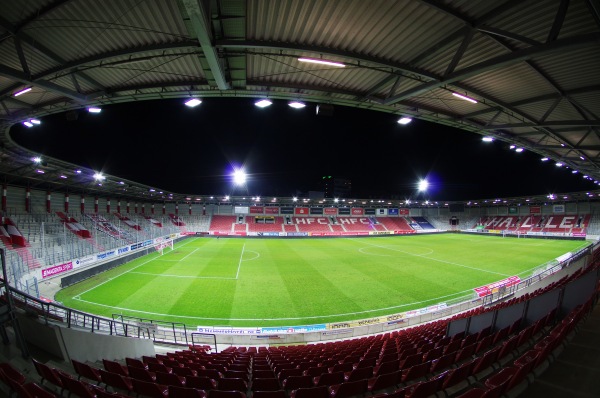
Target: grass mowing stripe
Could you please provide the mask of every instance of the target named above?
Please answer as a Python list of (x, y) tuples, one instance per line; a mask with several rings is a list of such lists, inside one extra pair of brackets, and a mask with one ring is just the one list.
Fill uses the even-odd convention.
[[(389, 250), (396, 251), (413, 256), (425, 258), (429, 260), (457, 266), (483, 272), (485, 272), (508, 277), (511, 275), (483, 269), (474, 267), (472, 267), (457, 263), (429, 257), (425, 257), (428, 255), (415, 254), (404, 251), (391, 248), (384, 246), (371, 244), (370, 242), (364, 242), (372, 246), (377, 247), (383, 248)], [(352, 239), (355, 240), (357, 239)]]
[[(80, 310), (109, 316), (116, 312), (195, 325), (244, 326), (282, 326), (341, 321), (378, 316), (419, 308), (463, 297), (472, 298), (472, 288), (505, 278), (497, 274), (529, 276), (533, 270), (567, 252), (579, 249), (583, 242), (559, 241), (519, 240), (467, 235), (440, 234), (405, 237), (345, 238), (311, 239), (193, 238), (185, 242), (186, 248), (173, 250), (157, 258), (141, 258), (62, 290), (56, 296), (56, 300)], [(103, 286), (82, 296), (77, 295), (91, 287), (93, 283)], [(463, 266), (445, 265), (441, 262), (452, 262)], [(186, 258), (176, 263), (170, 260)], [(510, 246), (509, 241), (519, 242)]]
[(212, 279), (231, 280), (235, 280), (238, 278), (232, 278), (213, 276), (201, 276), (185, 275), (163, 274), (148, 273), (144, 272), (132, 271), (129, 273), (134, 274), (147, 275), (151, 276), (170, 277), (178, 278), (199, 279)]

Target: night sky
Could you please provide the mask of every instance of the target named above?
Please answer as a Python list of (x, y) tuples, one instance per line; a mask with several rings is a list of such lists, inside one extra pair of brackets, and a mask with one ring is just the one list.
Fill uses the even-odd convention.
[[(315, 104), (308, 103), (306, 108), (298, 110), (288, 107), (286, 101), (274, 100), (273, 106), (263, 109), (255, 108), (253, 99), (206, 98), (196, 109), (183, 106), (183, 100), (144, 101), (103, 107), (102, 113), (95, 115), (79, 110), (77, 120), (68, 120), (64, 113), (42, 118), (42, 125), (29, 129), (20, 125), (13, 128), (12, 136), (17, 143), (42, 154), (168, 191), (196, 195), (225, 195), (295, 196), (310, 190), (321, 190), (319, 183), (324, 174), (352, 180), (352, 198), (419, 198), (435, 200), (469, 200), (591, 190), (594, 184), (564, 168), (557, 168), (553, 162), (541, 162), (539, 155), (525, 152), (517, 154), (503, 142), (483, 143), (480, 135), (432, 123), (416, 120), (406, 126), (399, 125), (397, 115), (337, 106), (331, 117), (316, 115)], [(230, 175), (232, 167), (243, 165), (250, 177), (245, 189), (233, 188)], [(417, 193), (416, 184), (420, 178), (427, 178), (432, 186), (427, 194)]]

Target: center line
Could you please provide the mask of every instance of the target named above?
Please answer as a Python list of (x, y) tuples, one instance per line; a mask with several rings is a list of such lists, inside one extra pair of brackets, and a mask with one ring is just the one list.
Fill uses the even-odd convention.
[(235, 279), (237, 280), (239, 275), (241, 264), (244, 252), (245, 246), (245, 242), (244, 244), (241, 252), (240, 259), (238, 265), (238, 267)]

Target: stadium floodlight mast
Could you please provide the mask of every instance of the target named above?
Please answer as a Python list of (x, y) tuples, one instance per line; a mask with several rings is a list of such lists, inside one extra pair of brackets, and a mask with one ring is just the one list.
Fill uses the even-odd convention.
[(234, 170), (233, 177), (233, 181), (236, 186), (240, 186), (245, 185), (247, 180), (247, 176), (245, 172), (242, 168), (239, 168)]
[(429, 182), (425, 179), (423, 179), (419, 181), (418, 186), (418, 190), (421, 192), (427, 191), (427, 190), (429, 186)]

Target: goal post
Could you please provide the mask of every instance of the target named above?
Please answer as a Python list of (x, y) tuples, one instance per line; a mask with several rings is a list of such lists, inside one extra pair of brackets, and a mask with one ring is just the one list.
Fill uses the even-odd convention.
[(163, 255), (164, 253), (164, 249), (166, 248), (170, 248), (172, 252), (174, 248), (174, 244), (172, 239), (170, 239), (161, 242), (154, 245), (155, 250), (161, 254), (159, 255)]

